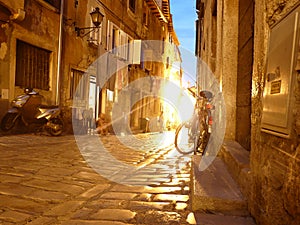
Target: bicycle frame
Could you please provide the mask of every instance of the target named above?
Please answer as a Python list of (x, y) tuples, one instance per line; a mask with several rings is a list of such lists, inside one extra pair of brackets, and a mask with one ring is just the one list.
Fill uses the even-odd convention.
[[(213, 119), (211, 111), (215, 108), (214, 107), (211, 103), (212, 99), (212, 93), (208, 91), (201, 91), (199, 95), (203, 98), (198, 98), (197, 100), (198, 108), (197, 112), (198, 114), (198, 118), (195, 137), (194, 140), (194, 154), (201, 153), (199, 154), (204, 155), (206, 151), (208, 142), (209, 142), (210, 135), (212, 131)], [(201, 104), (199, 104), (199, 101), (201, 101)]]

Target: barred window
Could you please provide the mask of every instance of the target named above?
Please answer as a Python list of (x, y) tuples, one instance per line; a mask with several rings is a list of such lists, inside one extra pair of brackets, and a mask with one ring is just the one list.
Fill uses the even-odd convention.
[(47, 50), (37, 47), (19, 40), (17, 40), (16, 66), (15, 85), (23, 88), (26, 87), (36, 88), (44, 90), (49, 90), (50, 86), (49, 87), (50, 76), (49, 78), (50, 56), (51, 52)]

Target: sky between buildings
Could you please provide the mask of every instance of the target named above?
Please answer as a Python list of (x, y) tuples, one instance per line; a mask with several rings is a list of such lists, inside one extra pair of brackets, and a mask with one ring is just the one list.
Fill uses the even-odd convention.
[(196, 60), (194, 52), (195, 52), (195, 22), (197, 18), (196, 9), (196, 0), (170, 0), (170, 9), (173, 16), (173, 25), (180, 43), (180, 48), (183, 62), (182, 65), (185, 75), (184, 77), (191, 82), (191, 85), (194, 85), (195, 79)]

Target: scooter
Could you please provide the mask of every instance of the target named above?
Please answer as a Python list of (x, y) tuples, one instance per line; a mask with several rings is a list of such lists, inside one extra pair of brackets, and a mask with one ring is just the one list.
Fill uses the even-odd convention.
[(36, 125), (40, 128), (42, 128), (46, 131), (53, 136), (58, 136), (62, 134), (64, 127), (61, 110), (58, 106), (54, 106), (42, 105), (43, 97), (42, 95), (30, 88), (24, 88), (24, 94), (16, 97), (11, 103), (11, 107), (2, 119), (0, 127), (5, 132), (10, 131), (20, 121), (27, 127), (30, 125)]

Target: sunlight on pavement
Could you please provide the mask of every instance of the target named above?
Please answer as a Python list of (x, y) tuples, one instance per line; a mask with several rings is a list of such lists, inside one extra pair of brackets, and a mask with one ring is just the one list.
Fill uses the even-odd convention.
[(190, 224), (197, 224), (195, 217), (193, 212), (189, 213), (189, 214), (186, 221)]

